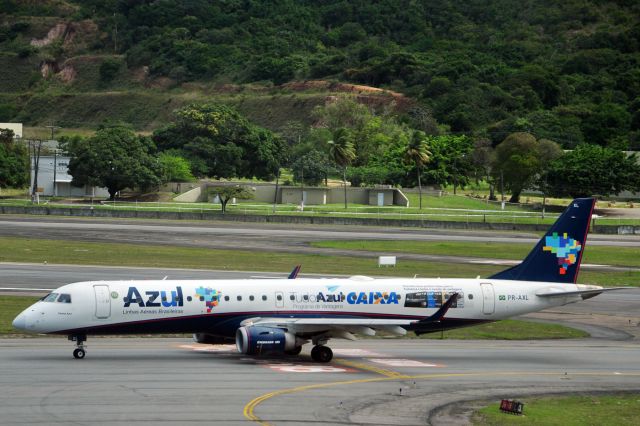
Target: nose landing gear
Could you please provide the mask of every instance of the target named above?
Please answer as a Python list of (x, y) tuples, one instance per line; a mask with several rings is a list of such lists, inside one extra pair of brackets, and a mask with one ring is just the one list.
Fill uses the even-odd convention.
[(87, 335), (68, 335), (68, 340), (76, 342), (77, 347), (73, 352), (74, 358), (79, 359), (83, 359), (86, 354), (86, 349), (83, 344), (87, 339)]

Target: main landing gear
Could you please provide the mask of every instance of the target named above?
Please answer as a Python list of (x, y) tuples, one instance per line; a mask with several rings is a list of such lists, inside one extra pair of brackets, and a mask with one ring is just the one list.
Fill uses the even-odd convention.
[(333, 357), (333, 352), (329, 347), (322, 345), (315, 345), (311, 351), (311, 356), (314, 361), (319, 362), (326, 363), (331, 361)]
[(83, 359), (86, 354), (86, 349), (83, 344), (87, 339), (87, 335), (68, 335), (68, 340), (76, 342), (77, 347), (73, 352), (74, 358), (79, 359)]

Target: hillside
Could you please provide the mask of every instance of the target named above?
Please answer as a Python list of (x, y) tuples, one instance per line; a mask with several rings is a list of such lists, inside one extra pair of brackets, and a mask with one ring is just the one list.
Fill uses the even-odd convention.
[(62, 127), (93, 128), (105, 119), (131, 122), (137, 130), (152, 130), (164, 124), (174, 109), (195, 100), (217, 100), (233, 105), (256, 122), (278, 131), (292, 121), (308, 125), (310, 110), (338, 92), (348, 92), (373, 105), (395, 105), (402, 113), (418, 106), (432, 111), (434, 117), (452, 132), (485, 135), (497, 142), (513, 131), (527, 131), (556, 141), (568, 149), (583, 141), (627, 149), (640, 149), (640, 3), (630, 0), (506, 1), (342, 1), (280, 0), (271, 2), (191, 0), (187, 1), (47, 0), (0, 0), (0, 121), (22, 121), (30, 125), (42, 125), (54, 121)]

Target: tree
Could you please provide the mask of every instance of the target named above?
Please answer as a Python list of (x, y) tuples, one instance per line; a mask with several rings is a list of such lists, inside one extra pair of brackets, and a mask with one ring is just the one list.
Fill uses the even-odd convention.
[(469, 137), (465, 136), (441, 135), (428, 137), (427, 140), (432, 156), (428, 166), (425, 171), (424, 176), (428, 182), (441, 185), (448, 184), (453, 184), (454, 188), (467, 186), (469, 176), (473, 170), (471, 159), (471, 153), (473, 149), (473, 145), (472, 141)]
[(315, 150), (312, 150), (300, 157), (291, 164), (291, 168), (294, 180), (298, 182), (307, 183), (312, 186), (317, 186), (326, 178), (328, 170), (330, 167), (326, 153)]
[(493, 168), (494, 179), (503, 179), (505, 188), (512, 193), (509, 202), (518, 203), (520, 195), (523, 190), (534, 186), (536, 178), (547, 165), (554, 159), (560, 157), (562, 151), (557, 143), (546, 140), (537, 140), (531, 133), (512, 133), (501, 143), (496, 148), (496, 156)]
[(425, 133), (421, 131), (414, 131), (413, 133), (405, 154), (405, 161), (408, 163), (412, 163), (415, 167), (418, 181), (419, 193), (419, 208), (422, 209), (421, 175), (423, 166), (427, 164), (430, 160), (431, 153), (428, 149), (428, 142)]
[(491, 168), (495, 160), (495, 151), (490, 140), (481, 138), (475, 141), (473, 151), (471, 155), (472, 162), (476, 169), (476, 182), (478, 179), (478, 172), (485, 179), (489, 185), (490, 192), (489, 197), (490, 200), (495, 200), (495, 182), (491, 177)]
[(163, 183), (170, 182), (187, 182), (194, 181), (195, 179), (191, 172), (191, 167), (188, 160), (176, 155), (173, 155), (169, 152), (166, 152), (159, 154), (158, 159), (160, 167), (160, 178)]
[(254, 196), (253, 190), (245, 186), (237, 185), (230, 185), (228, 186), (224, 186), (216, 187), (210, 190), (210, 193), (219, 197), (221, 205), (221, 210), (224, 215), (226, 212), (226, 208), (228, 201), (234, 198), (241, 199), (252, 199)]
[(62, 148), (70, 155), (69, 172), (73, 177), (72, 184), (76, 186), (88, 185), (106, 187), (112, 201), (115, 197), (116, 193), (126, 188), (139, 188), (143, 190), (156, 186), (160, 183), (160, 169), (157, 159), (154, 155), (155, 147), (152, 141), (148, 137), (138, 136), (130, 129), (120, 126), (104, 127), (98, 130), (95, 135), (87, 139), (77, 137), (62, 139)]
[(176, 149), (181, 151), (181, 155), (190, 160), (195, 175), (223, 178), (239, 177), (269, 180), (274, 178), (280, 165), (284, 163), (288, 155), (286, 143), (270, 131), (251, 124), (246, 118), (230, 107), (216, 104), (193, 104), (178, 110), (176, 122), (154, 133), (153, 138), (160, 150)]
[(556, 159), (550, 164), (547, 176), (547, 180), (549, 191), (554, 196), (586, 197), (595, 195), (606, 196), (619, 193), (626, 190), (636, 192), (640, 186), (640, 167), (635, 154), (628, 156), (621, 151), (595, 145), (582, 144), (575, 149)]
[(0, 129), (0, 187), (23, 187), (27, 185), (29, 181), (28, 171), (29, 169), (29, 159), (27, 150), (24, 146), (14, 142), (13, 138), (14, 134), (12, 130), (8, 129)]
[(343, 168), (344, 197), (345, 209), (347, 209), (346, 168), (356, 157), (351, 134), (349, 130), (345, 128), (339, 128), (334, 134), (334, 140), (328, 141), (329, 145), (329, 154), (332, 159), (338, 166)]

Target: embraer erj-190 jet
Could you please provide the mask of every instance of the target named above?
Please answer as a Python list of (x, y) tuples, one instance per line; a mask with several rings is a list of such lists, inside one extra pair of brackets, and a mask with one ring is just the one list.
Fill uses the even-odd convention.
[(87, 335), (154, 333), (193, 333), (196, 340), (204, 344), (234, 338), (239, 352), (250, 355), (271, 354), (299, 355), (304, 344), (312, 342), (311, 358), (318, 362), (329, 362), (333, 355), (326, 343), (332, 338), (354, 339), (356, 334), (373, 335), (378, 331), (399, 335), (411, 332), (422, 334), (499, 320), (587, 299), (609, 290), (598, 286), (576, 284), (595, 199), (575, 199), (535, 247), (520, 264), (487, 278), (461, 279), (443, 279), (401, 278), (377, 279), (361, 276), (348, 278), (126, 281), (79, 282), (60, 287), (18, 315), (12, 323), (15, 328), (29, 332), (66, 335), (78, 345), (74, 351), (75, 358), (83, 358), (87, 352), (84, 344)]

